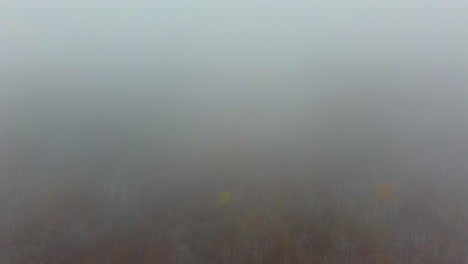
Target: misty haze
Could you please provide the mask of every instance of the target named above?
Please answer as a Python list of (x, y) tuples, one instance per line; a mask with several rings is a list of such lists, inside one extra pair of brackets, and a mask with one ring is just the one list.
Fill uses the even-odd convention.
[(396, 0), (388, 3), (330, 1), (136, 1), (132, 2), (25, 0), (0, 3), (0, 264), (127, 264), (283, 263), (468, 264), (468, 55), (467, 4), (455, 0), (421, 2)]

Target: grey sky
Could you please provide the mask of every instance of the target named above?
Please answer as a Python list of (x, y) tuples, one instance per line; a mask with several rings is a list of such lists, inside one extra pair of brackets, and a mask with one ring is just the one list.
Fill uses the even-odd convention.
[[(459, 115), (465, 111), (466, 94), (459, 73), (465, 71), (468, 58), (468, 29), (465, 15), (468, 4), (456, 0), (422, 1), (254, 1), (65, 1), (7, 0), (0, 3), (0, 67), (16, 83), (4, 85), (0, 91), (4, 118), (19, 120), (22, 114), (30, 116), (24, 120), (39, 120), (58, 119), (71, 124), (84, 117), (93, 120), (98, 113), (142, 127), (160, 126), (163, 119), (179, 123), (178, 131), (211, 139), (213, 134), (275, 136), (287, 138), (299, 138), (289, 133), (309, 134), (308, 125), (330, 119), (334, 111), (352, 112), (352, 105), (363, 105), (361, 112), (375, 112), (375, 121), (386, 115), (387, 126), (403, 130), (417, 126), (415, 134), (425, 131), (424, 126), (442, 124), (447, 117), (457, 117), (449, 125), (465, 127), (466, 120)], [(326, 77), (310, 69), (326, 68), (332, 66)], [(440, 111), (432, 107), (436, 102), (442, 102)], [(435, 66), (436, 76), (429, 72)], [(323, 97), (322, 91), (328, 92), (328, 98)], [(28, 90), (32, 85), (40, 91)], [(326, 83), (319, 83), (322, 76)], [(25, 84), (25, 90), (17, 89)], [(390, 119), (399, 119), (391, 124)]]
[(7, 0), (0, 3), (1, 49), (2, 65), (10, 68), (19, 63), (37, 64), (82, 65), (99, 68), (135, 65), (179, 63), (194, 67), (204, 67), (229, 70), (252, 68), (269, 70), (299, 67), (329, 60), (344, 61), (348, 60), (423, 61), (435, 62), (456, 60), (460, 61), (467, 57), (468, 35), (467, 20), (465, 16), (468, 5), (462, 1), (449, 0), (441, 1), (323, 1), (153, 1), (63, 1)]

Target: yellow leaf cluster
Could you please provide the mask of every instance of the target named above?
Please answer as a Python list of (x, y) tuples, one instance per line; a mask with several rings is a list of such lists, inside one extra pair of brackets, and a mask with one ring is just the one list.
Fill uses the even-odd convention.
[(379, 184), (376, 189), (376, 196), (381, 199), (388, 199), (392, 197), (394, 193), (394, 185), (390, 182), (384, 182), (380, 184)]
[(216, 207), (221, 208), (221, 207), (225, 207), (229, 205), (231, 201), (231, 193), (229, 192), (220, 192), (216, 200)]

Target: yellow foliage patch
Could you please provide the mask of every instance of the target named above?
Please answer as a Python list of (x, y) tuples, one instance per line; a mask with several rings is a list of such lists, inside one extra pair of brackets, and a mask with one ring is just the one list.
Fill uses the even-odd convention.
[(394, 185), (390, 182), (384, 182), (380, 184), (379, 184), (376, 189), (376, 196), (381, 199), (388, 199), (392, 197), (394, 193)]
[(225, 207), (229, 205), (231, 201), (231, 193), (229, 192), (220, 192), (216, 200), (216, 207), (220, 208), (221, 207)]

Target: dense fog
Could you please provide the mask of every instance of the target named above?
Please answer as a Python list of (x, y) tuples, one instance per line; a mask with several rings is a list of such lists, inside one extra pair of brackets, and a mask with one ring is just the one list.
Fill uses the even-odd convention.
[(25, 0), (0, 3), (0, 263), (87, 263), (378, 263), (468, 263), (468, 34), (464, 12), (468, 5), (458, 1), (393, 1), (388, 3), (332, 1), (127, 1), (80, 1), (74, 2)]

